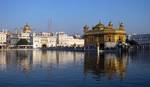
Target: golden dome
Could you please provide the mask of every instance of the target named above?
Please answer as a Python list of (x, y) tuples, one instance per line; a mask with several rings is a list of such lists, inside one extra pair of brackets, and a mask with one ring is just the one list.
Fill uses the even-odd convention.
[(121, 21), (119, 28), (119, 29), (124, 30), (125, 29), (123, 23)]
[(108, 24), (108, 28), (111, 29), (113, 29), (113, 23), (110, 21)]
[(86, 25), (82, 28), (87, 29), (89, 29), (89, 27), (90, 26)]
[(85, 25), (83, 28), (85, 33), (86, 32), (90, 29), (89, 28), (88, 25)]
[(113, 26), (113, 23), (110, 21), (108, 25), (109, 26)]
[(100, 27), (98, 28), (105, 27), (101, 22), (100, 22), (94, 27)]
[(26, 24), (23, 29), (23, 32), (26, 33), (30, 33), (31, 31), (30, 26), (27, 24)]
[(94, 27), (92, 28), (95, 30), (102, 30), (106, 27), (100, 22)]

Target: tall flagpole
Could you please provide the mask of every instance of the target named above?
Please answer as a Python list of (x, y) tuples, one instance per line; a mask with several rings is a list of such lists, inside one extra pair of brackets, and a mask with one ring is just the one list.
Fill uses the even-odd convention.
[(48, 18), (48, 32), (52, 32), (52, 18)]

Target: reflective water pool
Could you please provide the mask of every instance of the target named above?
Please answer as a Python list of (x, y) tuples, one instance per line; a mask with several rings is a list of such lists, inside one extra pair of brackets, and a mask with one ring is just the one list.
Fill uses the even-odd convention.
[(102, 53), (98, 55), (99, 54), (88, 52), (89, 53), (80, 52), (58, 51), (52, 51), (30, 50), (1, 50), (0, 53), (0, 87), (55, 87), (101, 87), (134, 87), (132, 86), (139, 87), (149, 87), (150, 85), (150, 51), (148, 50), (138, 50), (129, 52), (121, 53), (123, 54), (113, 53)]

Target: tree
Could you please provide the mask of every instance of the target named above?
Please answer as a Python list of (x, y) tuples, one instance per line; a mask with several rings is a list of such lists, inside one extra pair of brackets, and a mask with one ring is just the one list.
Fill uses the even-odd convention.
[(29, 45), (29, 42), (25, 39), (21, 39), (15, 44), (18, 45)]

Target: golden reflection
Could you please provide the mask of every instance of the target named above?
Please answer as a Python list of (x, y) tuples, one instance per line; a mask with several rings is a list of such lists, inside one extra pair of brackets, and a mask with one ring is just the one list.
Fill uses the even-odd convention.
[(119, 76), (120, 79), (124, 79), (127, 66), (127, 53), (120, 54), (114, 53), (102, 53), (98, 55), (94, 53), (85, 53), (84, 68), (84, 74), (87, 75), (87, 74), (92, 72), (95, 75), (99, 77), (103, 76), (107, 76), (109, 78), (107, 79), (112, 79), (116, 77), (117, 76)]
[(18, 61), (18, 63), (21, 68), (21, 69), (24, 73), (28, 73), (31, 68), (32, 64), (31, 65), (32, 61), (32, 57), (31, 53), (33, 52), (25, 50), (23, 51), (16, 51), (17, 63)]

